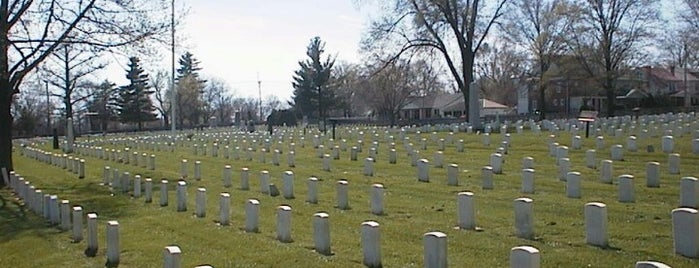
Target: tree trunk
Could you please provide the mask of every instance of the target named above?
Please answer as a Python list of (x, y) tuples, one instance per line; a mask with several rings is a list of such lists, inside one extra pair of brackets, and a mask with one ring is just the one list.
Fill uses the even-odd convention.
[(540, 79), (539, 82), (539, 108), (539, 120), (541, 121), (545, 119), (546, 108), (545, 89), (546, 89), (544, 85), (543, 84), (543, 79)]
[(609, 117), (613, 117), (615, 113), (615, 95), (614, 84), (613, 80), (608, 77), (606, 78), (605, 79), (605, 84), (604, 86), (607, 99), (607, 116)]
[[(0, 168), (5, 167), (8, 172), (13, 170), (12, 151), (12, 125), (13, 119), (10, 110), (11, 110), (12, 96), (12, 89), (9, 85), (9, 81), (6, 79), (0, 79)], [(0, 188), (4, 187), (4, 181), (0, 179)]]

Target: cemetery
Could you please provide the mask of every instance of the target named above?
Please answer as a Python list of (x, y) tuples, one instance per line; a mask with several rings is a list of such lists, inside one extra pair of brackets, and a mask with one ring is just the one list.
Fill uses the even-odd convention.
[(313, 129), (279, 128), (270, 133), (261, 129), (252, 133), (232, 128), (213, 128), (197, 131), (123, 133), (79, 138), (73, 143), (61, 138), (60, 149), (53, 149), (50, 138), (14, 140), (15, 171), (2, 173), (9, 187), (0, 190), (3, 202), (0, 212), (0, 267), (278, 267), (697, 267), (699, 263), (699, 115), (681, 113), (603, 118), (590, 124), (590, 135), (586, 139), (584, 125), (576, 119), (487, 123), (480, 131), (466, 124), (407, 126), (399, 128), (346, 124), (326, 133)]

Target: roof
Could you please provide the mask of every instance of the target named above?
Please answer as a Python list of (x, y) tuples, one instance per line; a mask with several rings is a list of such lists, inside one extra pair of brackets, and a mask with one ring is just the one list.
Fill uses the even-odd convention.
[[(424, 96), (415, 96), (411, 97), (408, 103), (402, 109), (406, 110), (415, 109), (424, 109), (428, 108), (433, 109), (439, 109), (443, 111), (459, 111), (464, 109), (464, 101), (462, 93), (443, 93), (443, 94)], [(488, 99), (480, 99), (481, 108), (486, 109), (507, 109), (507, 106)]]
[(677, 82), (684, 81), (685, 70), (686, 72), (688, 82), (689, 81), (699, 81), (699, 78), (698, 78), (691, 73), (693, 73), (691, 69), (677, 68), (673, 67), (669, 68), (657, 67), (652, 67), (648, 66), (642, 68), (651, 76), (664, 81), (672, 81)]

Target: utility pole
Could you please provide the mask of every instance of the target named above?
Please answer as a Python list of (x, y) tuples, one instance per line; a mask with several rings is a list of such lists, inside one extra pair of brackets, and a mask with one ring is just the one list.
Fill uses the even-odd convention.
[(259, 77), (259, 73), (258, 71), (257, 76), (258, 89), (259, 99), (258, 105), (259, 113), (259, 121), (262, 121), (263, 114), (262, 113), (262, 102), (261, 85), (261, 81)]
[(49, 82), (47, 81), (45, 81), (46, 98), (46, 102), (47, 122), (47, 135), (50, 136), (51, 134), (51, 114), (50, 103), (49, 86)]
[(687, 74), (688, 48), (687, 42), (685, 40), (683, 48), (684, 55), (683, 60), (683, 71), (684, 95), (684, 107), (689, 107), (691, 104), (691, 100), (689, 94), (688, 81)]
[(171, 111), (171, 118), (170, 122), (171, 126), (172, 138), (174, 138), (176, 131), (176, 105), (177, 107), (176, 98), (177, 95), (175, 87), (175, 0), (172, 0), (171, 5), (171, 79), (170, 83), (171, 91), (171, 103), (170, 107)]

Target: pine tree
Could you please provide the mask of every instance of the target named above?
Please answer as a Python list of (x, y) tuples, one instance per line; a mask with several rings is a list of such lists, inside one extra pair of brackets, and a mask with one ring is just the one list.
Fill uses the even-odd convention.
[(321, 58), (324, 51), (325, 43), (320, 40), (320, 37), (314, 37), (308, 46), (306, 55), (310, 58), (304, 61), (299, 61), (299, 70), (295, 71), (292, 84), (294, 88), (292, 99), (293, 103), (292, 105), (298, 114), (304, 115), (310, 118), (324, 120), (330, 107), (334, 107), (337, 102), (334, 89), (328, 86), (331, 76), (331, 72), (336, 59), (328, 57), (323, 61)]
[(150, 95), (154, 93), (148, 84), (148, 76), (144, 71), (140, 65), (140, 60), (136, 57), (131, 57), (126, 76), (126, 78), (131, 82), (127, 85), (120, 87), (119, 91), (119, 95), (116, 103), (120, 121), (126, 123), (137, 123), (139, 132), (141, 130), (143, 122), (152, 121), (156, 119), (155, 110)]
[(203, 113), (205, 103), (203, 103), (202, 96), (207, 81), (200, 78), (199, 73), (201, 69), (199, 66), (200, 62), (189, 51), (182, 55), (178, 61), (180, 66), (177, 70), (176, 86), (177, 90), (176, 107), (178, 124), (183, 127), (186, 120), (191, 125), (198, 124)]

